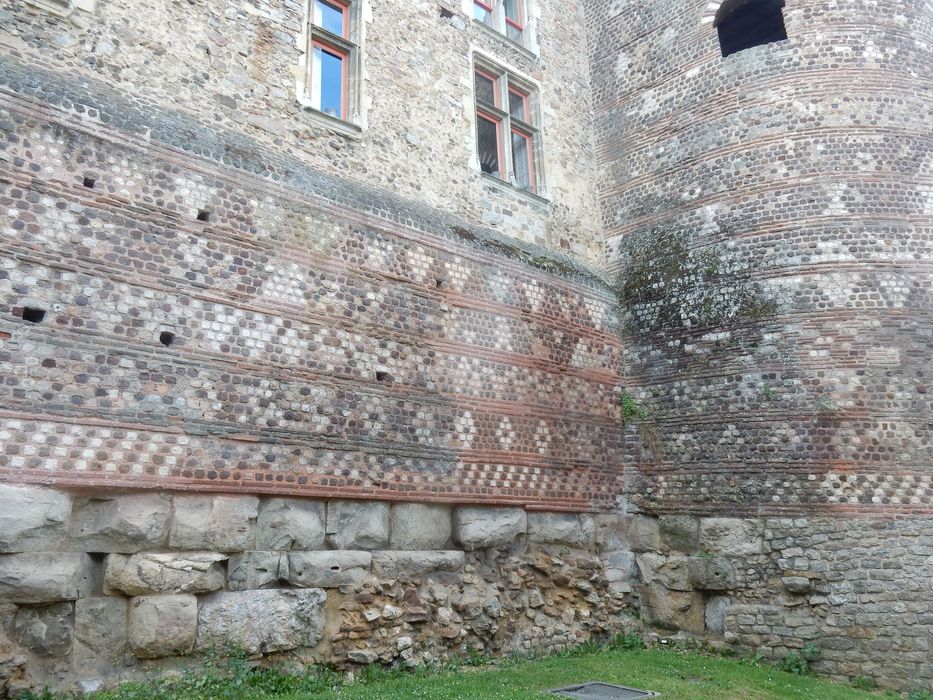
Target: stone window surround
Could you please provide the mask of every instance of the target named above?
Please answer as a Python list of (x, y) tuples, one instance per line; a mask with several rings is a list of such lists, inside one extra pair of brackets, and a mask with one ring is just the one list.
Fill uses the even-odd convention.
[[(540, 83), (517, 70), (514, 66), (475, 47), (470, 48), (470, 95), (468, 116), (473, 142), (470, 160), (470, 167), (477, 172), (486, 184), (491, 184), (504, 192), (516, 195), (538, 204), (550, 204), (544, 165), (544, 149), (542, 143), (543, 133)], [(536, 118), (530, 123), (536, 130), (533, 140), (533, 157), (536, 192), (530, 192), (512, 184), (511, 178), (507, 180), (482, 172), (477, 149), (476, 134), (477, 125), (476, 102), (473, 85), (474, 70), (478, 67), (488, 72), (507, 75), (519, 86), (528, 92), (529, 99)]]
[(312, 42), (319, 36), (330, 42), (334, 39), (326, 30), (315, 27), (312, 22), (314, 0), (305, 0), (301, 35), (297, 39), (300, 55), (299, 64), (296, 69), (296, 97), (307, 115), (322, 126), (346, 136), (359, 137), (367, 125), (364, 104), (364, 84), (363, 57), (365, 49), (366, 26), (371, 20), (371, 10), (368, 0), (349, 0), (349, 30), (347, 38), (337, 43), (349, 54), (347, 82), (347, 118), (343, 119), (327, 114), (314, 107), (308, 91), (309, 64)]
[(519, 43), (509, 38), (505, 32), (505, 24), (504, 13), (501, 0), (485, 0), (493, 5), (495, 28), (473, 17), (473, 10), (474, 0), (461, 0), (461, 12), (469, 18), (476, 27), (499, 40), (506, 42), (511, 48), (525, 54), (530, 58), (537, 59), (540, 53), (537, 38), (537, 30), (539, 15), (539, 11), (536, 0), (521, 0), (524, 19), (523, 34), (523, 42)]
[(35, 7), (60, 16), (69, 17), (78, 11), (87, 13), (91, 13), (95, 11), (96, 0), (25, 0), (26, 4), (31, 5)]

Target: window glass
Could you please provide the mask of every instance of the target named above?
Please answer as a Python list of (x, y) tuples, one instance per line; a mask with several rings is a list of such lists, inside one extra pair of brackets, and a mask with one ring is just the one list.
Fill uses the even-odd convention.
[(314, 5), (314, 24), (328, 31), (340, 36), (344, 36), (344, 8), (339, 4), (327, 2), (324, 0), (315, 0)]
[(528, 117), (526, 107), (526, 96), (514, 90), (509, 89), (509, 111), (510, 115), (523, 121), (528, 121)]
[(516, 42), (520, 42), (522, 37), (522, 26), (521, 7), (520, 0), (503, 0), (503, 5), (506, 21), (506, 33), (509, 38)]
[(529, 191), (533, 191), (533, 185), (530, 168), (530, 138), (524, 134), (513, 130), (512, 135), (512, 152), (514, 173), (517, 185), (523, 189)]
[(328, 114), (339, 118), (343, 117), (344, 62), (347, 57), (320, 45), (315, 45), (313, 50), (311, 83), (313, 88), (311, 96), (314, 107)]
[(496, 91), (496, 81), (490, 77), (477, 71), (475, 74), (475, 90), (477, 99), (490, 105), (497, 106)]
[(474, 2), (473, 9), (474, 17), (475, 19), (488, 25), (492, 25), (492, 7), (480, 2)]
[(477, 133), (478, 153), (482, 172), (496, 176), (500, 176), (499, 147), (499, 131), (497, 123), (477, 114)]

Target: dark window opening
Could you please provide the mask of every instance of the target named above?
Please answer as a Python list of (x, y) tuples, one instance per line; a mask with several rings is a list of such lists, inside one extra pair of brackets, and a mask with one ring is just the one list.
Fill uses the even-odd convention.
[(208, 222), (210, 219), (210, 212), (205, 209), (200, 209), (197, 214), (197, 220), (204, 222)]
[(723, 57), (752, 47), (788, 39), (782, 11), (784, 0), (732, 0), (723, 4), (717, 15), (715, 24), (717, 28)]
[(83, 186), (87, 188), (94, 188), (96, 183), (94, 178), (89, 177), (85, 176), (83, 179)]
[(477, 129), (478, 153), (482, 172), (500, 177), (500, 169), (499, 124), (484, 115), (478, 114)]
[(43, 321), (46, 313), (44, 309), (33, 307), (24, 307), (22, 313), (23, 320), (37, 324)]
[(172, 332), (164, 331), (159, 334), (159, 342), (163, 345), (167, 347), (171, 346), (175, 340), (175, 336)]

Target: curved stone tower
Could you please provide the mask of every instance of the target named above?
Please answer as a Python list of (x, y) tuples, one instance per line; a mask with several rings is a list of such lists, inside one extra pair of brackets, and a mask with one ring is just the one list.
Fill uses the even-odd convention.
[(647, 415), (633, 436), (636, 456), (627, 489), (633, 510), (659, 515), (742, 516), (765, 533), (763, 553), (750, 558), (748, 598), (771, 610), (789, 604), (808, 629), (768, 626), (768, 614), (726, 620), (726, 635), (756, 644), (769, 635), (778, 654), (818, 636), (826, 671), (930, 680), (933, 595), (930, 582), (933, 526), (931, 368), (933, 349), (933, 7), (928, 1), (788, 0), (782, 14), (787, 38), (723, 56), (717, 27), (735, 4), (691, 0), (591, 1), (588, 7), (601, 196), (610, 269), (622, 292), (626, 329), (626, 390)]

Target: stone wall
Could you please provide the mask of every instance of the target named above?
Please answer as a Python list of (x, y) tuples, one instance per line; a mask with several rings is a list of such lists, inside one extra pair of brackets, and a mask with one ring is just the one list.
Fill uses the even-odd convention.
[[(295, 84), (303, 50), (301, 40), (306, 0), (264, 0), (246, 3), (224, 0), (191, 3), (162, 0), (148, 3), (144, 12), (134, 0), (99, 0), (92, 14), (74, 16), (77, 24), (35, 9), (20, 0), (0, 1), (0, 48), (27, 64), (49, 67), (71, 83), (100, 82), (157, 110), (183, 113), (209, 131), (216, 129), (247, 135), (267, 151), (294, 157), (311, 167), (355, 183), (381, 188), (523, 240), (567, 251), (595, 263), (600, 252), (591, 131), (589, 124), (589, 85), (581, 2), (530, 1), (530, 23), (536, 25), (534, 54), (471, 20), (472, 3), (423, 1), (363, 0), (362, 131), (356, 136), (342, 136), (311, 117), (298, 101)], [(543, 171), (544, 199), (499, 186), (481, 175), (475, 154), (471, 54), (478, 49), (540, 84)], [(132, 197), (133, 181), (127, 178), (127, 196)]]
[(555, 651), (637, 626), (631, 617), (633, 556), (625, 545), (622, 521), (582, 515), (407, 503), (159, 493), (69, 492), (38, 487), (0, 485), (0, 693), (40, 685), (93, 687), (195, 663), (199, 655), (237, 650), (272, 661), (329, 662), (341, 668), (376, 662), (403, 665), (430, 664), (475, 653), (500, 654)]
[[(0, 189), (0, 368), (6, 379), (0, 386), (0, 480), (155, 488), (519, 504), (554, 509), (588, 510), (613, 504), (616, 494), (619, 433), (615, 398), (620, 354), (614, 294), (592, 271), (568, 258), (393, 195), (321, 174), (295, 159), (278, 156), (241, 134), (208, 129), (182, 115), (148, 108), (99, 84), (82, 83), (8, 59), (0, 73), (0, 153), (5, 167)], [(45, 314), (32, 323), (28, 308)]]

